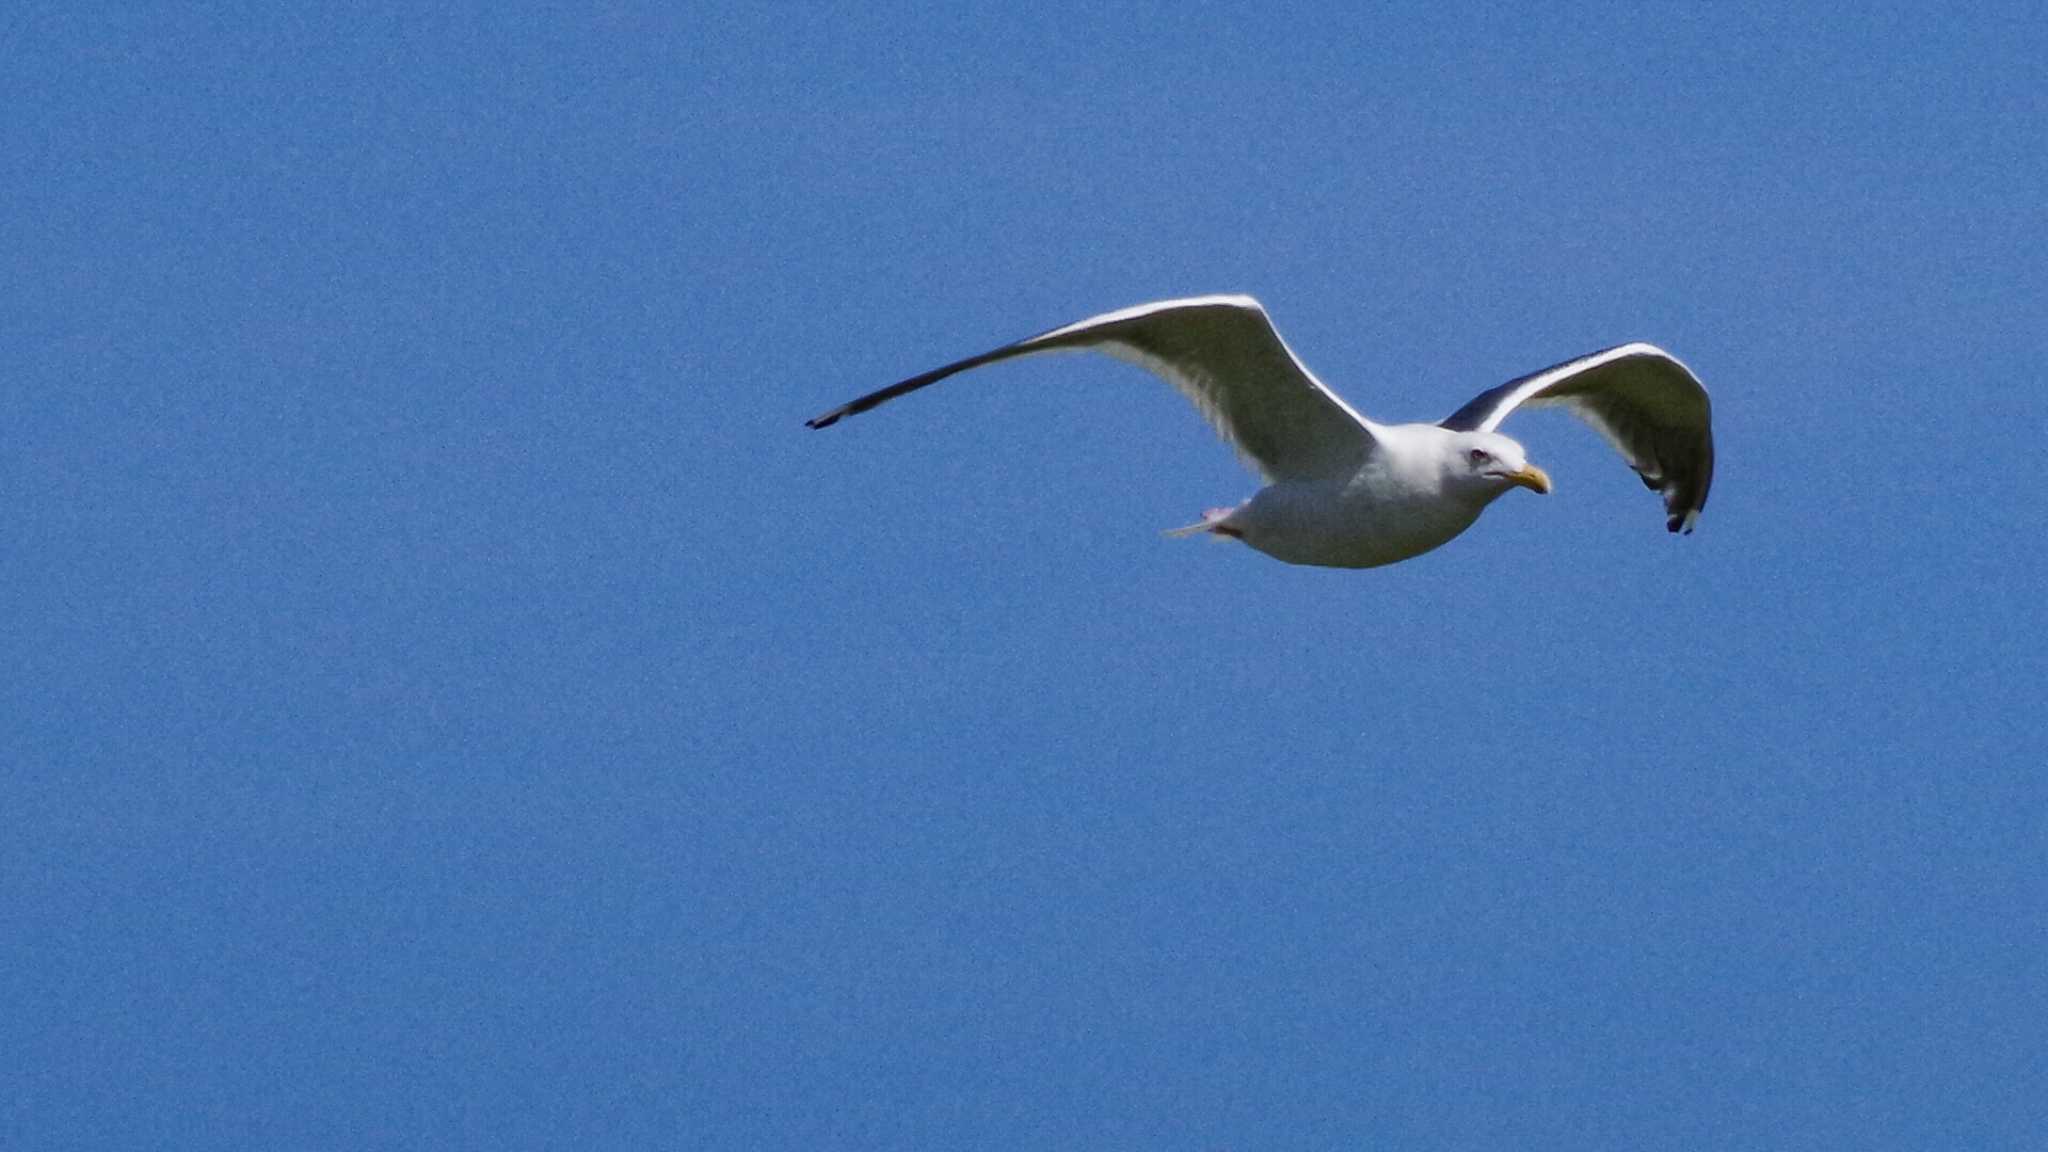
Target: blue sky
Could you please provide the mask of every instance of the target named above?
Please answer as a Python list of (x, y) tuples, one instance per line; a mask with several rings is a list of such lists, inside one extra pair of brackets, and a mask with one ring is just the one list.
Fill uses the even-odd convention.
[[(2048, 934), (2041, 364), (2048, 361), (2048, 33), (2025, 6), (1539, 10), (1033, 6), (1030, 12), (634, 5), (297, 8), (19, 6), (0, 19), (1, 442), (0, 680), (0, 1142), (12, 1147), (2032, 1148), (2048, 1139)], [(1256, 486), (1170, 389), (1115, 361), (1068, 357), (998, 366), (819, 434), (803, 418), (906, 374), (1099, 310), (1202, 291), (1256, 294), (1312, 369), (1376, 419), (1436, 419), (1500, 379), (1623, 339), (1658, 341), (1712, 389), (1720, 471), (1696, 536), (1668, 538), (1656, 503), (1589, 430), (1549, 412), (1510, 423), (1559, 490), (1506, 497), (1457, 542), (1411, 563), (1363, 573), (1290, 568), (1238, 547), (1156, 535)]]

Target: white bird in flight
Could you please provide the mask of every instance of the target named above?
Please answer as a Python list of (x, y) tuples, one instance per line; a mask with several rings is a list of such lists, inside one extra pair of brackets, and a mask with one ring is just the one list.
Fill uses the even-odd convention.
[(1627, 343), (1564, 362), (1483, 392), (1440, 423), (1381, 424), (1368, 420), (1315, 378), (1287, 347), (1260, 304), (1250, 297), (1218, 295), (1149, 303), (1096, 316), (954, 362), (853, 400), (806, 422), (816, 430), (973, 367), (1046, 352), (1096, 350), (1139, 365), (1174, 385), (1268, 483), (1236, 507), (1215, 509), (1174, 535), (1207, 533), (1235, 539), (1287, 563), (1356, 568), (1382, 566), (1426, 553), (1462, 533), (1494, 499), (1517, 486), (1548, 494), (1551, 479), (1528, 461), (1523, 446), (1496, 430), (1520, 406), (1561, 405), (1597, 430), (1665, 503), (1669, 531), (1689, 533), (1706, 500), (1714, 468), (1709, 399), (1703, 386), (1681, 362), (1650, 343)]

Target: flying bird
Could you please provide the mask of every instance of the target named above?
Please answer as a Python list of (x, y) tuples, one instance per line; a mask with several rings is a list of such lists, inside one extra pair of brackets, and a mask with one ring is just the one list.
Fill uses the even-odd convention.
[(1561, 406), (1595, 428), (1664, 502), (1669, 532), (1690, 533), (1705, 503), (1714, 469), (1709, 397), (1700, 381), (1677, 359), (1649, 343), (1625, 343), (1554, 365), (1485, 391), (1439, 423), (1379, 424), (1364, 417), (1318, 380), (1288, 348), (1261, 305), (1249, 296), (1216, 295), (1143, 304), (1081, 320), (948, 364), (865, 395), (807, 421), (816, 430), (972, 368), (1044, 352), (1096, 350), (1143, 367), (1175, 386), (1267, 482), (1253, 497), (1233, 507), (1216, 509), (1170, 535), (1214, 534), (1293, 564), (1362, 568), (1386, 565), (1429, 552), (1465, 531), (1494, 500), (1516, 486), (1548, 494), (1549, 475), (1529, 462), (1524, 447), (1497, 430), (1518, 407)]

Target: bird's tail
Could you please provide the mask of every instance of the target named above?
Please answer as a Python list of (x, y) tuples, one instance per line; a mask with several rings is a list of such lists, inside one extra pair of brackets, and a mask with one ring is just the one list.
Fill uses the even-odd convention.
[(1206, 511), (1201, 522), (1166, 531), (1162, 534), (1171, 538), (1183, 538), (1203, 533), (1212, 533), (1218, 536), (1242, 539), (1242, 532), (1227, 522), (1237, 508), (1213, 508)]

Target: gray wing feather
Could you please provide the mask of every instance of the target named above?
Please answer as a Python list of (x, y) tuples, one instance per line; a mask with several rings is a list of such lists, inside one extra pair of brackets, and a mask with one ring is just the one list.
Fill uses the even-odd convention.
[(1516, 379), (1481, 394), (1441, 423), (1453, 430), (1494, 431), (1511, 412), (1522, 406), (1562, 406), (1594, 428), (1619, 452), (1649, 488), (1662, 494), (1670, 532), (1690, 532), (1706, 501), (1714, 470), (1710, 401), (1704, 387), (1683, 363), (1651, 344), (1631, 343), (1583, 356)]
[(1269, 479), (1310, 479), (1341, 474), (1358, 466), (1375, 445), (1370, 424), (1319, 382), (1289, 350), (1257, 301), (1245, 296), (1211, 296), (1146, 304), (1086, 319), (927, 372), (861, 397), (806, 422), (818, 429), (968, 369), (1018, 357), (1056, 351), (1097, 350), (1138, 365), (1166, 380), (1190, 400), (1218, 433)]

